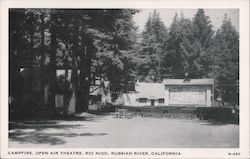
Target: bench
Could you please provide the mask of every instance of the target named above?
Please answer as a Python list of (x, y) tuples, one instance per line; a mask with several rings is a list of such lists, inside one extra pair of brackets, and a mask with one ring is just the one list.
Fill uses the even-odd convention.
[(131, 119), (132, 117), (132, 113), (129, 113), (127, 109), (118, 109), (117, 112), (114, 113), (115, 117), (118, 118), (124, 118)]

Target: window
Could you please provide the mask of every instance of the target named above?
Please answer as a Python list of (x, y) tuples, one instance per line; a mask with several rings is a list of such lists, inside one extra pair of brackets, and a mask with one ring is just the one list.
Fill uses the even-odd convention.
[(146, 103), (147, 102), (147, 98), (139, 98), (139, 103)]
[(164, 98), (160, 98), (159, 101), (159, 103), (164, 103)]

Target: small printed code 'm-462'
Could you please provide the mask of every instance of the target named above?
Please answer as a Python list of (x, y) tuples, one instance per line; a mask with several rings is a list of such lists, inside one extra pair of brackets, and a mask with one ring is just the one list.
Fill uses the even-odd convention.
[(238, 152), (234, 152), (232, 153), (228, 153), (228, 155), (232, 155), (237, 156), (235, 155), (239, 156), (241, 154)]

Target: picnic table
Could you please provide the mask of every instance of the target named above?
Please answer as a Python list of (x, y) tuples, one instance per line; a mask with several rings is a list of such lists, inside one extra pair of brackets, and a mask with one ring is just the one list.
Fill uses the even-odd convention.
[(131, 119), (132, 117), (132, 113), (129, 113), (127, 109), (118, 109), (117, 112), (114, 113), (115, 117), (118, 118), (124, 118)]

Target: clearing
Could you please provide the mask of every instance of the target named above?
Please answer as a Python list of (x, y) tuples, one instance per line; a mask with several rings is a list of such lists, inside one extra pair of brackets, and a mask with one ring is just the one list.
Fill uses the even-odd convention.
[(235, 148), (239, 147), (239, 125), (233, 124), (223, 124), (213, 123), (196, 119), (192, 120), (161, 118), (139, 117), (134, 117), (131, 119), (119, 119), (115, 118), (111, 115), (89, 115), (81, 118), (75, 118), (52, 120), (31, 120), (10, 122), (9, 139), (9, 148), (27, 147), (36, 148), (40, 147), (69, 148), (148, 148)]

